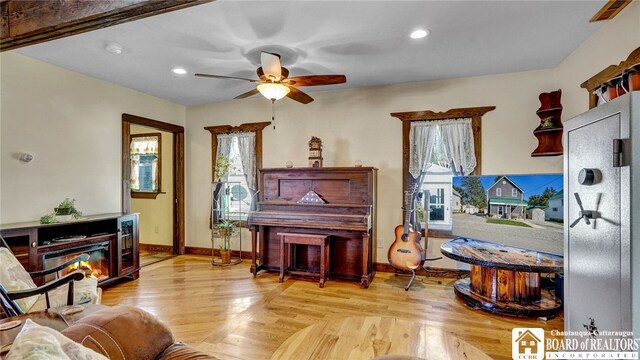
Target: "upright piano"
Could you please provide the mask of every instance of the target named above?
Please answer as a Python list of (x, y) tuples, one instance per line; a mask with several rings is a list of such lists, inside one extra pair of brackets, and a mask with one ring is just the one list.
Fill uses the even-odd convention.
[[(331, 167), (329, 168), (268, 168), (258, 169), (259, 192), (256, 210), (249, 213), (248, 224), (251, 230), (252, 250), (252, 260), (251, 271), (255, 276), (260, 270), (279, 271), (280, 257), (280, 248), (278, 234), (283, 232), (328, 235), (330, 239), (330, 277), (358, 281), (366, 289), (374, 277), (373, 261), (376, 247), (376, 203), (377, 169), (370, 167)], [(292, 254), (294, 268), (318, 272), (320, 265), (319, 248), (312, 246), (297, 246)], [(314, 192), (325, 202), (317, 204), (298, 203), (310, 191)]]

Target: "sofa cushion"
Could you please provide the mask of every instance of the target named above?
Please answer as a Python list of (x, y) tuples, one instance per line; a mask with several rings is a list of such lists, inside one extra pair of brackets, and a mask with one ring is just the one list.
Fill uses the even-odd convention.
[[(9, 292), (20, 290), (25, 290), (32, 289), (37, 287), (29, 274), (22, 265), (16, 258), (9, 249), (0, 246), (0, 284)], [(15, 300), (16, 303), (25, 314), (36, 302), (39, 296), (35, 296)]]
[(158, 359), (161, 360), (220, 360), (213, 356), (205, 354), (183, 343), (177, 342), (168, 347), (163, 353), (159, 355)]
[(23, 328), (18, 335), (11, 346), (11, 349), (7, 355), (6, 360), (26, 360), (30, 359), (67, 360), (108, 360), (104, 356), (73, 341), (53, 329), (39, 325), (29, 319), (27, 319)]
[(141, 360), (152, 360), (175, 342), (169, 328), (152, 315), (138, 308), (129, 306), (118, 306), (105, 309), (86, 316), (61, 332), (73, 340), (106, 356), (112, 360), (126, 360), (130, 359)]

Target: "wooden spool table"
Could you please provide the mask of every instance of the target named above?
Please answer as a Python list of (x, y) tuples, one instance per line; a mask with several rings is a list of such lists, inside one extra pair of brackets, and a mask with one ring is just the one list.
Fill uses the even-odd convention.
[(541, 291), (541, 273), (555, 273), (563, 271), (563, 257), (556, 255), (478, 240), (466, 238), (457, 238), (441, 245), (441, 253), (446, 256), (455, 260), (471, 264), (470, 279), (459, 279), (454, 285), (455, 293), (470, 305), (494, 313), (519, 316), (535, 317), (554, 316), (561, 308), (562, 302), (552, 294)]

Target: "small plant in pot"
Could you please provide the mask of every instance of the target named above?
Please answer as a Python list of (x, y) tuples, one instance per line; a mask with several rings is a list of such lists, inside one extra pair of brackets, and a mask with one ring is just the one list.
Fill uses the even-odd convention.
[(231, 241), (230, 237), (234, 234), (235, 228), (235, 224), (233, 221), (225, 220), (221, 220), (220, 222), (216, 223), (212, 230), (213, 230), (214, 236), (222, 237), (222, 243), (219, 247), (219, 250), (222, 263), (227, 264), (231, 262)]
[(221, 220), (220, 222), (216, 223), (214, 227), (215, 235), (222, 237), (227, 237), (232, 236), (235, 228), (235, 226), (234, 222), (227, 220)]
[(66, 198), (54, 209), (56, 216), (56, 221), (60, 222), (69, 221), (73, 219), (77, 219), (81, 217), (82, 213), (75, 208), (75, 199)]
[(221, 261), (224, 264), (229, 264), (231, 261), (231, 252), (229, 241), (230, 240), (226, 239), (225, 240), (221, 246), (220, 244), (219, 250)]
[(216, 158), (215, 173), (215, 177), (216, 181), (225, 181), (227, 177), (231, 172), (231, 171), (235, 171), (235, 167), (228, 157), (224, 155), (220, 155)]
[(78, 219), (82, 217), (82, 213), (75, 208), (75, 199), (66, 198), (56, 207), (55, 207), (53, 212), (42, 217), (41, 216), (40, 222), (43, 224), (49, 224), (59, 222), (63, 222), (70, 221), (73, 219)]

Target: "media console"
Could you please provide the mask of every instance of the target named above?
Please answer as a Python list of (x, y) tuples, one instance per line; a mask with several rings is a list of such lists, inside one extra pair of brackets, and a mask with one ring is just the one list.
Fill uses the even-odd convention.
[[(91, 255), (89, 261), (74, 265), (66, 270), (62, 270), (62, 274), (80, 268), (88, 276), (97, 278), (99, 286), (103, 286), (124, 277), (137, 278), (139, 273), (138, 213), (125, 214), (115, 213), (88, 216), (81, 219), (67, 222), (50, 224), (41, 224), (37, 222), (29, 222), (0, 225), (0, 233), (23, 266), (30, 272), (42, 270), (56, 266), (77, 255), (83, 253)], [(50, 279), (39, 279), (40, 284)]]

